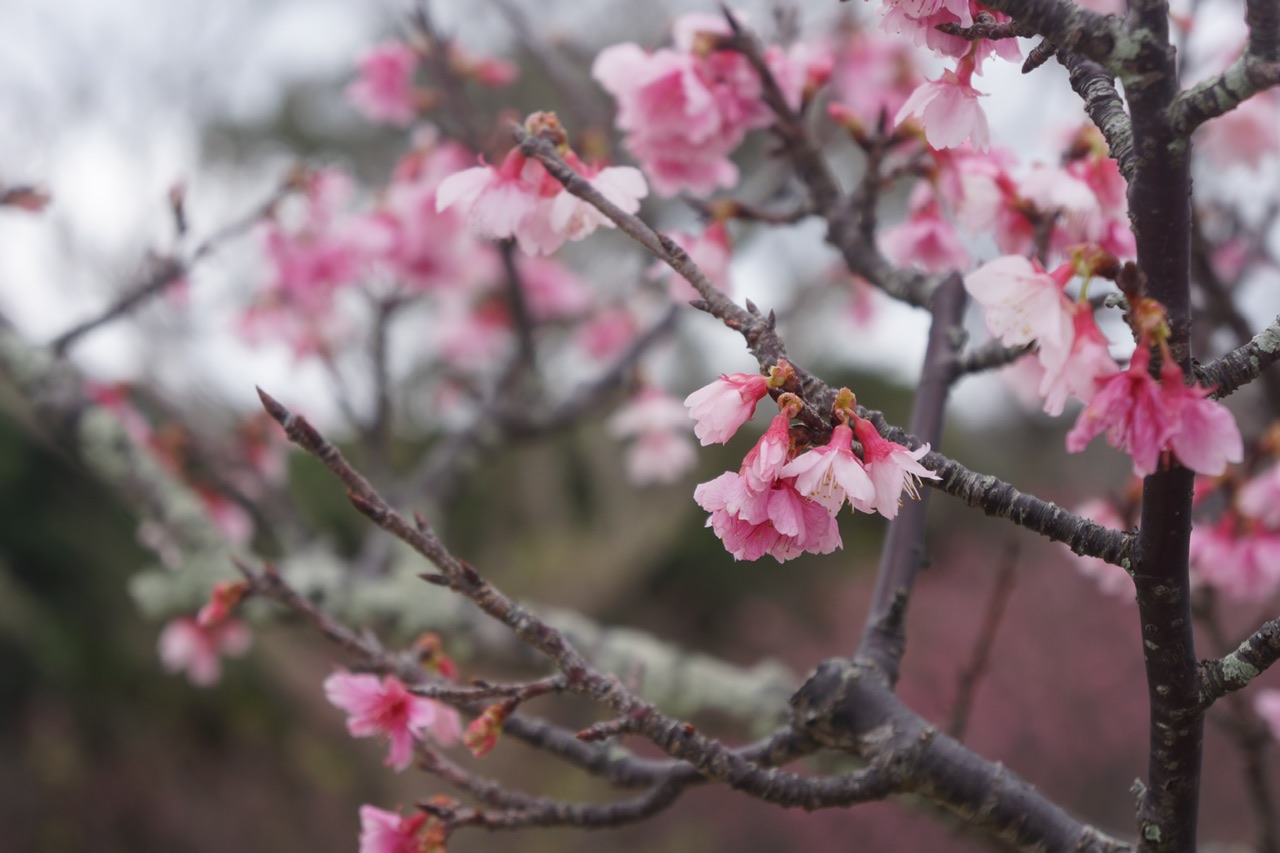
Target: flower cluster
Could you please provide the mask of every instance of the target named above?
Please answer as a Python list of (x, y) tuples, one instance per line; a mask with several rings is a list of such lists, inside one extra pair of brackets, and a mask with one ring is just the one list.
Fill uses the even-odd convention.
[[(724, 17), (692, 12), (677, 19), (674, 25), (674, 46), (650, 52), (633, 43), (614, 45), (601, 52), (593, 64), (592, 75), (618, 102), (617, 126), (626, 134), (626, 146), (652, 180), (655, 191), (665, 196), (685, 192), (702, 195), (737, 183), (738, 169), (728, 158), (750, 130), (769, 126), (773, 117), (761, 98), (761, 81), (746, 58), (730, 47), (732, 32)], [(800, 92), (817, 84), (830, 74), (830, 59), (823, 54), (791, 55), (772, 47), (765, 56), (773, 73), (798, 103)]]
[(1165, 349), (1160, 382), (1149, 371), (1151, 350), (1141, 342), (1127, 370), (1102, 383), (1068, 435), (1066, 445), (1069, 452), (1079, 452), (1097, 435), (1105, 430), (1109, 444), (1132, 456), (1135, 475), (1145, 476), (1158, 470), (1161, 453), (1171, 452), (1181, 464), (1200, 473), (1215, 476), (1224, 473), (1227, 463), (1239, 463), (1243, 457), (1242, 439), (1233, 416), (1223, 405), (1208, 398), (1211, 389), (1185, 384), (1182, 370)]
[[(538, 161), (527, 158), (517, 149), (512, 149), (498, 168), (484, 164), (451, 175), (440, 184), (435, 205), (440, 212), (455, 206), (463, 212), (472, 228), (487, 237), (495, 239), (515, 238), (525, 253), (535, 255), (552, 253), (567, 240), (580, 240), (599, 227), (613, 227), (613, 223), (594, 207), (566, 190)], [(530, 134), (546, 134), (561, 140), (560, 153), (564, 160), (608, 200), (627, 213), (635, 213), (648, 190), (644, 177), (633, 167), (599, 167), (586, 164), (564, 142), (564, 133), (553, 114), (535, 113), (526, 120), (525, 127)]]
[(361, 831), (359, 853), (444, 853), (445, 829), (440, 822), (419, 811), (405, 818), (397, 812), (392, 812), (365, 805), (360, 810)]
[[(781, 563), (805, 552), (824, 554), (843, 546), (835, 518), (847, 501), (855, 511), (877, 512), (889, 519), (896, 516), (904, 492), (916, 498), (919, 478), (939, 478), (918, 462), (930, 450), (927, 444), (914, 451), (883, 438), (872, 424), (855, 413), (852, 393), (842, 388), (834, 412), (837, 422), (827, 445), (798, 452), (790, 424), (803, 404), (793, 393), (782, 393), (778, 399), (780, 411), (756, 445), (747, 453), (738, 472), (727, 472), (695, 489), (694, 498), (710, 515), (707, 521), (735, 559), (755, 560), (768, 553)], [(685, 400), (698, 424), (695, 430), (704, 444), (727, 441), (753, 414), (757, 403), (772, 388), (779, 388), (794, 380), (794, 372), (784, 360), (768, 376), (725, 375)], [(855, 455), (851, 446), (855, 432), (862, 446), (862, 459)]]
[(1242, 484), (1231, 481), (1207, 481), (1197, 491), (1202, 507), (1210, 502), (1203, 499), (1216, 488), (1226, 490), (1225, 508), (1215, 522), (1197, 518), (1191, 534), (1190, 555), (1194, 581), (1219, 589), (1230, 598), (1241, 601), (1261, 602), (1269, 600), (1280, 590), (1280, 508), (1280, 463), (1274, 463)]
[(629, 441), (625, 463), (629, 481), (636, 485), (673, 482), (692, 469), (696, 461), (696, 453), (689, 432), (689, 425), (685, 409), (678, 400), (655, 388), (647, 387), (636, 394), (630, 402), (616, 412), (609, 422), (609, 430), (614, 437)]

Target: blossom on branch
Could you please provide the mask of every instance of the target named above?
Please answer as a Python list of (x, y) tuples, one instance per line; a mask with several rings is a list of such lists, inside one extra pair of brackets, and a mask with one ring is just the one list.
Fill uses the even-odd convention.
[(387, 811), (365, 804), (359, 811), (361, 826), (359, 853), (422, 853), (422, 831), (428, 819), (426, 814), (419, 812), (403, 818), (399, 813)]
[[(495, 168), (481, 160), (481, 165), (460, 171), (444, 179), (436, 191), (436, 206), (439, 212), (456, 206), (466, 217), (472, 228), (487, 237), (495, 239), (515, 238), (526, 254), (536, 255), (552, 253), (567, 240), (580, 240), (599, 227), (614, 227), (613, 222), (588, 203), (571, 194), (535, 159), (527, 158), (516, 147), (508, 153), (499, 167)], [(644, 177), (634, 167), (589, 167), (564, 145), (560, 153), (564, 160), (608, 200), (627, 213), (635, 213), (648, 190)], [(526, 120), (526, 129), (533, 132), (564, 134), (553, 114), (535, 113)]]
[(895, 518), (901, 505), (902, 495), (905, 491), (912, 499), (920, 499), (918, 488), (922, 479), (940, 480), (939, 475), (920, 464), (919, 460), (931, 450), (927, 442), (914, 451), (882, 437), (871, 422), (853, 414), (854, 430), (863, 447), (863, 460), (866, 471), (874, 487), (874, 499), (850, 499), (855, 509), (864, 512), (876, 511), (889, 520)]
[(769, 392), (769, 380), (761, 375), (736, 374), (728, 375), (722, 374), (719, 379), (687, 396), (683, 404), (689, 409), (689, 417), (697, 421), (694, 431), (703, 446), (715, 443), (727, 443), (744, 423), (753, 417), (757, 403)]
[(347, 729), (354, 737), (385, 736), (391, 743), (385, 764), (399, 771), (405, 770), (413, 759), (413, 739), (421, 737), (437, 723), (440, 707), (435, 701), (411, 694), (401, 681), (390, 674), (379, 680), (376, 675), (336, 672), (324, 681), (325, 694), (329, 702), (349, 714)]
[(221, 677), (220, 656), (238, 657), (247, 652), (250, 644), (250, 633), (243, 623), (233, 619), (225, 619), (207, 627), (191, 617), (179, 617), (169, 622), (158, 637), (158, 649), (163, 667), (171, 673), (183, 672), (193, 685), (203, 687), (214, 685)]
[(417, 115), (417, 97), (413, 82), (413, 76), (419, 60), (417, 52), (411, 46), (392, 40), (372, 48), (360, 59), (360, 76), (347, 87), (347, 97), (369, 120), (401, 126), (408, 126)]
[(942, 149), (958, 147), (967, 141), (976, 149), (983, 150), (989, 145), (989, 131), (986, 116), (978, 100), (983, 95), (970, 84), (973, 64), (962, 59), (956, 71), (945, 70), (938, 80), (927, 82), (918, 87), (901, 107), (894, 119), (895, 125), (900, 125), (908, 119), (915, 119), (922, 126), (927, 143), (934, 148)]

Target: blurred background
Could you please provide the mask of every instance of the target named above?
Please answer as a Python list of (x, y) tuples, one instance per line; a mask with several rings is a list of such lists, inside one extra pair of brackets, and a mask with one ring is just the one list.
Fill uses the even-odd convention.
[[(342, 657), (302, 627), (286, 624), (256, 630), (252, 654), (228, 665), (218, 686), (202, 690), (161, 672), (155, 650), (158, 625), (142, 620), (126, 592), (127, 579), (154, 558), (136, 542), (137, 520), (16, 415), (0, 418), (0, 847), (23, 851), (354, 851), (360, 804), (407, 805), (441, 790), (433, 778), (382, 769), (382, 745), (348, 738), (341, 713), (324, 702), (319, 684)], [(34, 340), (45, 340), (104, 307), (173, 236), (165, 197), (176, 183), (186, 186), (193, 229), (207, 231), (254, 205), (296, 161), (338, 164), (376, 183), (405, 148), (404, 134), (366, 124), (341, 96), (363, 49), (398, 30), (402, 6), (312, 0), (135, 0), (4, 1), (0, 13), (0, 182), (43, 184), (54, 201), (40, 218), (0, 211), (0, 311)], [(644, 630), (737, 663), (781, 660), (800, 678), (821, 659), (850, 652), (858, 641), (883, 528), (878, 519), (844, 519), (844, 552), (785, 564), (734, 564), (689, 498), (693, 485), (736, 465), (754, 437), (699, 453), (699, 470), (678, 483), (642, 491), (626, 487), (615, 443), (598, 421), (495, 459), (470, 483), (444, 523), (452, 548), (514, 594)], [(1129, 782), (1145, 773), (1146, 707), (1136, 610), (1126, 597), (1105, 596), (1055, 547), (943, 500), (933, 502), (933, 557), (912, 604), (902, 694), (921, 715), (947, 727), (1006, 553), (1015, 565), (1008, 609), (995, 634), (992, 660), (976, 691), (965, 741), (1017, 771), (1083, 818), (1124, 835), (1133, 823)], [(253, 385), (281, 385), (316, 403), (309, 415), (332, 420), (324, 373), (296, 365), (287, 347), (247, 349), (227, 320), (264, 274), (252, 235), (220, 251), (197, 270), (189, 293), (88, 337), (74, 353), (78, 367), (104, 383), (129, 378), (153, 385), (194, 420), (253, 410)], [(585, 851), (590, 850), (978, 850), (988, 846), (908, 800), (814, 814), (778, 810), (711, 787), (693, 792), (651, 823), (615, 832), (532, 831), (502, 837), (461, 834), (449, 850)], [(962, 383), (943, 451), (1065, 506), (1126, 485), (1127, 467), (1106, 447), (1072, 458), (1055, 452), (1069, 423), (1022, 411), (994, 378)], [(836, 386), (847, 383), (901, 424), (923, 344), (921, 317), (884, 305), (881, 325), (841, 339), (795, 336), (794, 354)], [(693, 4), (593, 2), (518, 3), (538, 30), (583, 69), (602, 45), (624, 40), (659, 44), (672, 17)], [(800, 226), (742, 242), (733, 268), (740, 294), (766, 306), (830, 266), (819, 228)], [(1047, 88), (1068, 92), (1059, 68), (1032, 82), (994, 70), (984, 82), (997, 139), (1032, 146), (1028, 128), (1079, 121)], [(1244, 842), (1253, 837), (1239, 757), (1210, 724), (1203, 812), (1204, 837)], [(583, 801), (608, 798), (591, 779), (506, 741), (479, 769), (526, 790)], [(525, 62), (509, 23), (492, 5), (449, 1), (434, 4), (438, 24), (471, 49)], [(703, 351), (704, 376), (684, 378), (683, 394), (720, 372), (750, 368), (736, 338), (723, 334)], [(337, 489), (295, 488), (300, 513), (354, 525)], [(530, 79), (492, 97), (494, 107), (555, 99), (544, 80)], [(848, 11), (821, 7), (803, 25), (816, 30)], [(617, 261), (583, 246), (582, 263), (602, 270)], [(291, 459), (291, 475), (320, 484), (307, 460)], [(771, 20), (770, 3), (743, 4), (756, 21)], [(1256, 620), (1257, 609), (1227, 614), (1234, 629)], [(566, 702), (562, 719), (588, 724), (580, 706)], [(463, 677), (503, 675), (464, 660)], [(759, 145), (745, 154), (744, 173), (761, 163)], [(729, 721), (697, 721), (746, 739)]]

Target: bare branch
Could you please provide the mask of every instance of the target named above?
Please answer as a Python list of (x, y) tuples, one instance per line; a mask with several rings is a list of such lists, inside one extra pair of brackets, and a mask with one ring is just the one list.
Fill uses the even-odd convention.
[(157, 295), (176, 282), (187, 276), (198, 262), (227, 242), (245, 233), (271, 212), (281, 199), (298, 187), (297, 181), (291, 178), (280, 185), (263, 201), (252, 208), (248, 213), (216, 230), (184, 255), (165, 256), (155, 259), (152, 271), (122, 294), (112, 305), (95, 317), (83, 321), (55, 338), (50, 345), (56, 355), (62, 356), (84, 336), (132, 311), (139, 305)]

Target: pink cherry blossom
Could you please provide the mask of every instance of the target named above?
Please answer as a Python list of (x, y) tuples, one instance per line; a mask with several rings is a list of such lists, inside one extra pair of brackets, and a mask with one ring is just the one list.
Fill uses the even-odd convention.
[(863, 459), (866, 472), (874, 487), (874, 499), (850, 499), (856, 510), (867, 512), (876, 511), (889, 520), (897, 516), (904, 491), (913, 498), (919, 499), (918, 486), (921, 478), (939, 480), (939, 475), (919, 464), (919, 460), (930, 451), (930, 446), (926, 443), (914, 451), (883, 438), (870, 421), (854, 415), (854, 430), (863, 447)]
[(948, 217), (944, 216), (940, 204), (929, 185), (921, 182), (912, 193), (908, 220), (885, 231), (879, 239), (886, 257), (901, 266), (914, 266), (929, 272), (939, 272), (955, 269), (966, 269), (969, 265), (968, 253)]
[(722, 374), (719, 379), (687, 396), (684, 403), (689, 409), (689, 416), (697, 421), (694, 431), (703, 446), (715, 443), (726, 443), (746, 421), (753, 416), (757, 404), (768, 392), (768, 380), (762, 375), (735, 374), (729, 375)]
[(835, 102), (847, 107), (865, 126), (874, 127), (882, 114), (887, 118), (897, 114), (912, 92), (923, 80), (916, 51), (900, 39), (886, 39), (859, 29), (852, 29), (848, 36), (837, 43), (832, 78), (832, 85)]
[(1223, 474), (1228, 463), (1240, 463), (1243, 458), (1243, 441), (1234, 417), (1221, 403), (1207, 398), (1211, 390), (1195, 385), (1189, 386), (1184, 383), (1182, 369), (1175, 363), (1167, 359), (1162, 366), (1162, 385), (1166, 403), (1175, 421), (1175, 431), (1170, 439), (1170, 447), (1183, 465), (1202, 474), (1216, 476)]
[(794, 458), (784, 466), (781, 473), (785, 477), (794, 477), (796, 491), (822, 504), (834, 515), (840, 511), (847, 497), (856, 505), (860, 503), (864, 505), (875, 500), (875, 488), (862, 463), (852, 452), (853, 431), (847, 424), (839, 423), (835, 427), (827, 445), (810, 449)]
[(1066, 438), (1066, 449), (1072, 453), (1080, 452), (1096, 436), (1104, 430), (1111, 445), (1128, 453), (1133, 458), (1135, 475), (1145, 476), (1157, 470), (1160, 454), (1177, 428), (1173, 412), (1169, 410), (1161, 387), (1149, 373), (1150, 351), (1146, 346), (1138, 346), (1128, 369), (1106, 381), (1081, 413), (1077, 422)]
[(781, 471), (792, 454), (793, 444), (790, 434), (790, 413), (784, 410), (774, 417), (766, 431), (744, 458), (742, 468), (742, 473), (749, 489), (755, 492), (761, 492), (769, 488), (773, 482), (781, 477)]
[(1062, 413), (1067, 397), (1074, 397), (1086, 402), (1093, 399), (1102, 383), (1120, 372), (1110, 352), (1108, 342), (1098, 326), (1093, 313), (1087, 304), (1074, 304), (1073, 333), (1068, 353), (1055, 365), (1042, 363), (1042, 375), (1037, 393), (1044, 399), (1044, 412), (1055, 417)]
[(233, 619), (225, 619), (207, 628), (191, 617), (180, 617), (169, 621), (158, 638), (158, 650), (163, 668), (171, 673), (185, 672), (187, 679), (195, 686), (204, 687), (213, 685), (220, 679), (221, 671), (220, 659), (222, 655), (237, 657), (248, 651), (251, 636), (243, 623)]
[(1063, 294), (1063, 287), (1070, 276), (1070, 266), (1064, 265), (1050, 274), (1028, 259), (1015, 255), (1006, 255), (987, 263), (965, 277), (965, 289), (986, 310), (985, 319), (989, 330), (1008, 346), (1018, 346), (1036, 342), (1040, 350), (1040, 359), (1047, 371), (1060, 370), (1072, 346), (1075, 322), (1072, 302)]
[(753, 561), (768, 553), (782, 563), (804, 552), (829, 553), (842, 545), (836, 520), (823, 505), (798, 494), (791, 480), (775, 480), (767, 490), (759, 492), (751, 490), (745, 477), (738, 473), (728, 472), (695, 488), (695, 501), (711, 514), (707, 522), (735, 559)]
[(385, 763), (400, 772), (410, 765), (413, 755), (413, 739), (421, 737), (436, 721), (439, 706), (431, 700), (411, 694), (396, 677), (388, 675), (379, 680), (376, 675), (336, 672), (323, 683), (328, 702), (349, 713), (347, 728), (354, 737), (385, 736), (390, 742), (390, 749)]
[(688, 414), (680, 401), (655, 388), (645, 388), (609, 420), (609, 431), (617, 438), (630, 439), (626, 459), (626, 468), (629, 480), (636, 485), (674, 482), (696, 465), (696, 450), (690, 433)]
[(1242, 486), (1238, 492), (1236, 502), (1239, 512), (1246, 517), (1258, 520), (1269, 529), (1275, 530), (1280, 527), (1280, 464), (1274, 464), (1262, 472), (1257, 474)]
[[(598, 168), (588, 167), (571, 154), (564, 158), (605, 198), (626, 213), (634, 213), (639, 210), (640, 200), (648, 195), (648, 186), (640, 171), (631, 167), (612, 167)], [(590, 234), (599, 227), (615, 228), (615, 224), (593, 205), (566, 191), (562, 191), (554, 199), (550, 213), (552, 228), (569, 240), (578, 240)]]
[(365, 254), (391, 273), (398, 282), (416, 290), (435, 292), (446, 289), (468, 289), (495, 279), (501, 273), (497, 254), (473, 235), (461, 214), (453, 210), (439, 210), (437, 206), (437, 187), (444, 178), (465, 168), (470, 158), (462, 147), (454, 143), (433, 143), (424, 150), (415, 151), (402, 160), (378, 207), (357, 219), (352, 229)]
[(728, 158), (750, 129), (767, 126), (773, 118), (760, 98), (760, 80), (744, 56), (736, 52), (715, 49), (715, 39), (728, 34), (727, 21), (704, 13), (694, 13), (678, 18), (674, 25), (675, 48), (648, 52), (633, 43), (614, 45), (602, 51), (592, 66), (592, 75), (618, 102), (617, 126), (626, 134), (626, 146), (638, 160), (659, 194), (670, 195), (683, 191), (706, 194), (718, 187), (728, 187), (737, 180), (737, 169)]
[[(989, 130), (985, 114), (977, 99), (983, 95), (969, 84), (969, 75), (946, 70), (938, 80), (926, 82), (917, 88), (903, 105), (893, 120), (896, 126), (911, 118), (916, 118), (923, 128), (928, 145), (941, 149), (958, 147), (968, 140), (978, 150), (986, 149), (989, 142)], [(967, 67), (962, 61), (961, 68)]]
[(368, 51), (360, 61), (360, 76), (347, 89), (347, 97), (368, 119), (406, 127), (415, 119), (417, 110), (413, 76), (418, 60), (416, 52), (407, 44), (392, 41), (381, 44)]
[(527, 254), (549, 254), (561, 246), (565, 237), (551, 225), (551, 208), (555, 196), (563, 189), (537, 161), (524, 157), (518, 149), (512, 149), (497, 169), (485, 164), (458, 172), (443, 180), (436, 191), (436, 210), (443, 211), (456, 205), (476, 231), (487, 237), (496, 239), (515, 238)]
[(1194, 581), (1215, 587), (1234, 600), (1245, 602), (1266, 602), (1280, 590), (1280, 535), (1240, 524), (1234, 514), (1226, 513), (1211, 527), (1193, 526), (1189, 553)]
[(366, 805), (360, 808), (361, 829), (359, 853), (419, 853), (422, 849), (420, 836), (428, 815), (420, 812), (404, 817), (395, 812), (390, 812)]
[(1280, 690), (1274, 689), (1259, 690), (1254, 699), (1254, 710), (1263, 720), (1269, 728), (1272, 739), (1280, 742)]

